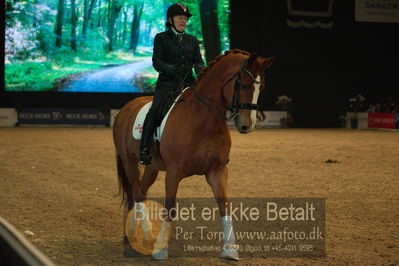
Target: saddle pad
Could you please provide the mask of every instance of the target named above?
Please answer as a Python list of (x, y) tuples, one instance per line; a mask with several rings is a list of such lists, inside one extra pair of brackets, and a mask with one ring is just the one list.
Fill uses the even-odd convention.
[[(134, 123), (132, 132), (133, 136), (134, 139), (139, 140), (141, 139), (142, 131), (145, 118), (152, 104), (152, 101), (143, 106), (140, 110), (138, 114)], [(156, 141), (160, 141), (164, 127), (165, 127), (168, 117), (171, 111), (181, 96), (188, 88), (185, 88), (182, 92), (175, 100), (171, 107), (163, 119), (161, 124), (160, 126), (156, 128), (156, 131), (154, 136), (154, 140)]]

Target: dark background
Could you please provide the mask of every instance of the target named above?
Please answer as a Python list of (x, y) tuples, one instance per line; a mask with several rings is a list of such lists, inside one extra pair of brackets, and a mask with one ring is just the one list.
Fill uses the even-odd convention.
[[(267, 88), (260, 96), (259, 103), (262, 110), (274, 110), (277, 96), (285, 94), (293, 99), (295, 127), (332, 127), (339, 126), (338, 116), (346, 110), (348, 98), (360, 93), (366, 97), (367, 104), (385, 100), (389, 96), (394, 96), (397, 102), (399, 97), (399, 43), (396, 39), (399, 32), (399, 24), (385, 23), (355, 22), (355, 7), (354, 0), (335, 0), (332, 19), (334, 26), (330, 29), (320, 29), (294, 28), (287, 26), (286, 20), (288, 15), (287, 2), (283, 0), (251, 1), (231, 0), (231, 48), (245, 49), (265, 57), (273, 55), (277, 56), (275, 63), (267, 72)], [(4, 77), (2, 77), (0, 95), (0, 106), (21, 108), (33, 107), (80, 108), (119, 108), (128, 101), (141, 94), (77, 93), (30, 93), (4, 92)], [(4, 40), (4, 28), (0, 39)], [(4, 12), (2, 12), (2, 19), (4, 24)]]
[(335, 0), (332, 20), (334, 24), (332, 29), (321, 29), (293, 28), (286, 25), (288, 12), (286, 0), (269, 0), (265, 1), (231, 1), (231, 48), (238, 48), (256, 52), (260, 55), (267, 56), (276, 55), (277, 59), (267, 74), (267, 88), (260, 96), (259, 103), (263, 109), (272, 109), (277, 97), (283, 94), (293, 97), (295, 126), (304, 127), (326, 127), (339, 125), (338, 116), (346, 109), (349, 97), (353, 97), (360, 93), (366, 98), (366, 103), (376, 103), (380, 101), (385, 101), (388, 96), (394, 96), (398, 102), (399, 90), (399, 44), (397, 40), (399, 33), (399, 24), (385, 23), (355, 22), (355, 0)]

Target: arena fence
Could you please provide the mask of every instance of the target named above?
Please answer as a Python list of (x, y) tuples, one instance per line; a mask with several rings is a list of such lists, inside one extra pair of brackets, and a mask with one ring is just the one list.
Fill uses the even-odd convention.
[[(114, 119), (119, 110), (117, 109), (106, 110), (100, 109), (66, 109), (56, 108), (52, 109), (48, 108), (41, 109), (37, 108), (23, 109), (17, 110), (13, 108), (0, 108), (0, 126), (33, 125), (78, 125), (113, 126)], [(350, 129), (399, 129), (399, 114), (389, 113), (385, 113), (347, 112), (345, 119), (345, 128)], [(282, 128), (292, 126), (293, 118), (288, 116), (287, 112), (283, 111), (258, 111), (256, 128)], [(234, 127), (234, 121), (228, 121), (228, 127)]]
[(0, 216), (0, 261), (5, 265), (29, 265), (36, 266), (44, 265), (48, 266), (55, 265), (54, 262), (47, 257), (42, 253), (32, 244), (13, 226)]
[(376, 113), (358, 112), (356, 113), (352, 112), (348, 112), (346, 116), (346, 128), (348, 129), (352, 128), (353, 129), (386, 129), (390, 130), (399, 129), (399, 114), (391, 113)]

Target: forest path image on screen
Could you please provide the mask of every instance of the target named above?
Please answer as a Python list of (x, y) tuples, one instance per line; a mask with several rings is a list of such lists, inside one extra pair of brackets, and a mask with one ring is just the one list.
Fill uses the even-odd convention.
[(68, 92), (140, 92), (140, 89), (134, 86), (133, 80), (135, 73), (136, 73), (143, 69), (150, 67), (152, 63), (150, 58), (130, 64), (126, 64), (121, 66), (110, 67), (85, 74), (82, 75), (68, 84), (63, 88), (59, 91)]

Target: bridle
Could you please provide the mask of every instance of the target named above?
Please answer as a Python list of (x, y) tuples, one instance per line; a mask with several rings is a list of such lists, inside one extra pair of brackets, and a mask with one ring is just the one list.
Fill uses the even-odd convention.
[(257, 104), (249, 103), (241, 103), (239, 102), (239, 98), (241, 86), (241, 77), (243, 72), (248, 74), (251, 78), (252, 82), (255, 84), (260, 84), (261, 82), (256, 80), (250, 71), (246, 68), (247, 60), (244, 60), (243, 64), (241, 65), (240, 70), (236, 73), (227, 81), (225, 83), (222, 87), (222, 89), (235, 78), (236, 78), (235, 85), (234, 83), (234, 88), (232, 102), (231, 106), (224, 107), (227, 108), (225, 109), (231, 112), (231, 116), (227, 119), (230, 120), (238, 115), (240, 109), (255, 110), (257, 110)]
[[(221, 106), (226, 110), (230, 111), (230, 117), (226, 118), (223, 114), (223, 118), (228, 121), (238, 116), (240, 109), (257, 110), (257, 104), (249, 103), (240, 103), (239, 98), (241, 86), (241, 78), (243, 73), (247, 73), (251, 78), (252, 82), (255, 84), (260, 84), (261, 82), (256, 80), (251, 72), (246, 68), (247, 59), (243, 61), (243, 62), (238, 72), (237, 72), (226, 81), (222, 87), (222, 90), (228, 84), (235, 79), (234, 89), (233, 92), (232, 103), (230, 106), (226, 106), (222, 105), (214, 100), (203, 95), (193, 88), (192, 88), (196, 93), (196, 94), (200, 99), (205, 100), (216, 103)], [(208, 103), (203, 102), (206, 104)]]

